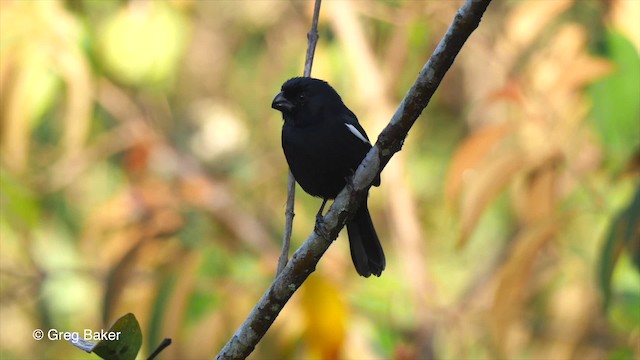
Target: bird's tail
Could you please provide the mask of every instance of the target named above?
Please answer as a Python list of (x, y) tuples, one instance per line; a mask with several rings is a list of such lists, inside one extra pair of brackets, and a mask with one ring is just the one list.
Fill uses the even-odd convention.
[(367, 205), (366, 197), (362, 204), (353, 217), (347, 225), (347, 229), (350, 245), (351, 254), (354, 265), (358, 273), (364, 277), (368, 277), (372, 274), (379, 276), (385, 268), (386, 262), (383, 250), (370, 216)]

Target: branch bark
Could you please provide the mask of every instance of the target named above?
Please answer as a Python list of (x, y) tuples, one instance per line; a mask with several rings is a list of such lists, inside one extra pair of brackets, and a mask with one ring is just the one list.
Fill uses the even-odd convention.
[[(409, 130), (426, 107), (455, 58), (470, 35), (478, 26), (485, 11), (491, 0), (467, 0), (457, 13), (446, 34), (420, 72), (415, 82), (403, 99), (389, 123), (381, 133), (375, 145), (369, 152), (357, 170), (351, 182), (341, 191), (324, 218), (324, 225), (329, 237), (333, 240), (344, 226), (349, 215), (359, 203), (358, 199), (365, 194), (374, 179), (382, 170), (394, 154), (400, 150)], [(313, 232), (294, 255), (253, 309), (245, 321), (217, 356), (217, 359), (244, 359), (250, 354), (274, 321), (289, 299), (315, 269), (317, 263), (332, 242)]]

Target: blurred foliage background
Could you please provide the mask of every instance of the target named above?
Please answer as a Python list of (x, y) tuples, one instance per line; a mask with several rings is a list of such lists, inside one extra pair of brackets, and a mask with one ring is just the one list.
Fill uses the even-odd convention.
[[(284, 224), (287, 168), (280, 146), (281, 117), (269, 104), (284, 80), (302, 73), (312, 1), (0, 0), (0, 236), (0, 358), (96, 359), (63, 341), (33, 341), (34, 328), (74, 331), (104, 328), (127, 312), (135, 313), (143, 329), (143, 354), (149, 354), (166, 336), (174, 339), (161, 358), (200, 359), (213, 357), (241, 323), (274, 276)], [(251, 356), (256, 359), (422, 359), (640, 359), (640, 2), (633, 0), (494, 1), (405, 143), (382, 175), (382, 186), (371, 191), (370, 208), (389, 261), (381, 278), (361, 279), (353, 270), (345, 236), (341, 235)], [(450, 23), (461, 1), (369, 1), (323, 3), (313, 75), (331, 82), (374, 140)], [(310, 234), (319, 202), (298, 190), (293, 238), (295, 247)]]

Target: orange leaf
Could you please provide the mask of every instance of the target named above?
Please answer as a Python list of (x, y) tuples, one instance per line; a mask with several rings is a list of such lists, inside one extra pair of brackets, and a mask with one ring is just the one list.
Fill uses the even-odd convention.
[(458, 197), (461, 189), (464, 173), (471, 169), (477, 168), (481, 162), (504, 137), (512, 132), (512, 126), (505, 124), (499, 124), (492, 126), (486, 127), (476, 132), (466, 139), (464, 143), (459, 147), (454, 156), (446, 178), (445, 197), (449, 204), (454, 204)]
[(557, 204), (557, 185), (559, 176), (558, 167), (561, 160), (559, 156), (550, 156), (543, 163), (528, 171), (523, 182), (518, 185), (520, 185), (513, 193), (513, 200), (519, 222), (525, 224), (532, 224), (537, 222), (542, 219), (549, 218), (553, 214)]
[(512, 181), (513, 177), (526, 166), (522, 151), (515, 150), (502, 153), (495, 158), (483, 169), (475, 173), (469, 173), (465, 178), (466, 188), (463, 195), (461, 209), (461, 234), (457, 246), (460, 247), (464, 246), (484, 210), (487, 206), (508, 183)]

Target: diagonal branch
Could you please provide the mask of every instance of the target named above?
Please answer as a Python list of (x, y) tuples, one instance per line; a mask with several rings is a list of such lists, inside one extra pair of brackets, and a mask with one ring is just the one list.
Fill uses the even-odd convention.
[[(356, 172), (351, 184), (341, 191), (324, 218), (324, 224), (330, 238), (335, 238), (344, 226), (349, 215), (359, 203), (358, 198), (364, 195), (374, 179), (386, 165), (394, 154), (400, 150), (409, 130), (426, 107), (455, 58), (470, 35), (478, 26), (485, 11), (491, 0), (467, 0), (457, 13), (447, 32), (420, 73), (414, 84), (407, 93), (386, 128), (381, 132), (375, 145), (369, 152)], [(315, 269), (316, 264), (332, 242), (313, 232), (294, 255), (253, 309), (245, 321), (216, 357), (220, 359), (242, 359), (248, 356), (269, 328), (292, 295)]]

